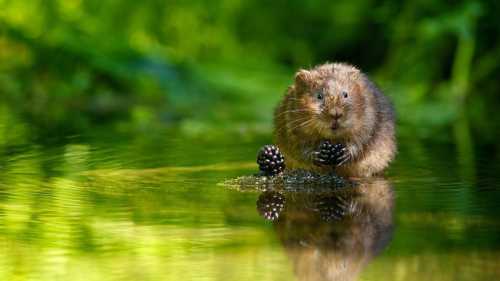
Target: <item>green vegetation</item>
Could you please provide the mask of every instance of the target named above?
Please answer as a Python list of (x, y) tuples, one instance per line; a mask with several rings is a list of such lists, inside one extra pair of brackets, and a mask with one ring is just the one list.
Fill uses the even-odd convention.
[[(367, 71), (394, 100), (400, 113), (401, 133), (435, 138), (437, 132), (444, 139), (463, 138), (472, 133), (493, 141), (499, 119), (494, 110), (498, 103), (496, 78), (500, 74), (498, 36), (500, 29), (495, 11), (500, 8), (496, 1), (463, 1), (448, 4), (436, 1), (412, 2), (391, 1), (382, 3), (364, 0), (346, 1), (293, 1), (269, 3), (265, 1), (116, 1), (22, 1), (2, 0), (0, 4), (0, 82), (1, 100), (20, 121), (34, 126), (34, 137), (42, 138), (54, 132), (81, 133), (103, 122), (118, 124), (120, 129), (130, 130), (160, 126), (179, 126), (189, 133), (208, 133), (229, 125), (236, 132), (258, 131), (269, 133), (272, 109), (283, 92), (296, 69), (327, 61), (348, 61)], [(453, 128), (456, 122), (466, 123), (465, 129)]]

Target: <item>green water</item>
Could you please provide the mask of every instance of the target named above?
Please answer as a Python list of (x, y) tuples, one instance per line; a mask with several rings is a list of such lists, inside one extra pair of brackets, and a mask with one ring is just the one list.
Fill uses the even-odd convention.
[(406, 139), (401, 139), (398, 158), (385, 177), (360, 183), (355, 189), (322, 194), (291, 192), (280, 193), (285, 207), (275, 222), (264, 219), (257, 210), (257, 201), (268, 200), (270, 193), (229, 188), (217, 184), (224, 180), (255, 173), (254, 157), (258, 148), (269, 141), (268, 137), (226, 138), (185, 137), (175, 131), (146, 132), (123, 135), (105, 132), (86, 136), (77, 135), (40, 144), (2, 145), (0, 163), (0, 280), (499, 280), (500, 274), (499, 166), (489, 148), (478, 145), (466, 154), (452, 143), (424, 143)]

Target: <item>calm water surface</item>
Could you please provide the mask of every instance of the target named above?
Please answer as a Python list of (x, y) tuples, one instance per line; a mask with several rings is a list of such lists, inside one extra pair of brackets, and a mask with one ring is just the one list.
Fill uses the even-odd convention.
[[(257, 149), (270, 140), (255, 138), (230, 138), (226, 140), (207, 140), (203, 137), (182, 137), (174, 131), (168, 134), (152, 133), (130, 136), (75, 136), (50, 145), (32, 144), (2, 147), (0, 164), (0, 280), (450, 280), (500, 280), (500, 224), (498, 207), (500, 196), (498, 157), (479, 145), (465, 152), (452, 144), (428, 144), (402, 139), (398, 158), (385, 177), (362, 182), (355, 189), (320, 193), (302, 192), (263, 192), (227, 188), (217, 184), (227, 179), (255, 173), (254, 159)], [(277, 220), (271, 221), (262, 217), (267, 205), (283, 206)]]

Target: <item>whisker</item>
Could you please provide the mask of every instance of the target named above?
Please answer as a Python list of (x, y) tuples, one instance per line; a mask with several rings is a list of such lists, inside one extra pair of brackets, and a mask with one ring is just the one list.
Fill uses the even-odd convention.
[(290, 126), (291, 125), (297, 124), (301, 122), (305, 121), (310, 118), (306, 117), (303, 117), (298, 119), (297, 119), (287, 123), (282, 126), (282, 128), (285, 128)]
[(295, 109), (293, 110), (289, 110), (282, 112), (281, 112), (277, 115), (274, 116), (277, 117), (288, 113), (301, 112), (307, 112), (310, 110), (304, 109)]
[(282, 130), (289, 128), (290, 125), (294, 125), (301, 122), (308, 121), (309, 117), (307, 116), (300, 118), (287, 123), (280, 127), (277, 127), (275, 131), (276, 134), (282, 132)]
[(290, 129), (290, 131), (292, 131), (301, 127), (308, 125), (316, 120), (312, 119), (309, 119)]
[(285, 99), (290, 100), (302, 102), (304, 100), (297, 98), (292, 97), (288, 97)]

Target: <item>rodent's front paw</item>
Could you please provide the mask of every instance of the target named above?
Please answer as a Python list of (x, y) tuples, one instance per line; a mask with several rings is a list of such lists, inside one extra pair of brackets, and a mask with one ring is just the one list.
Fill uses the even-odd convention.
[(327, 165), (340, 166), (344, 164), (348, 161), (350, 157), (347, 149), (344, 145), (340, 143), (334, 144), (327, 140), (321, 143), (318, 150), (313, 152), (313, 162), (317, 165)]

